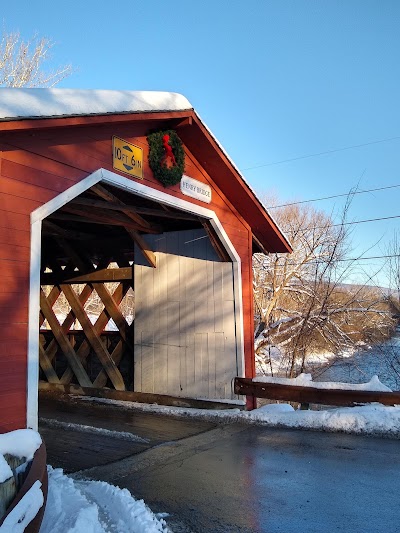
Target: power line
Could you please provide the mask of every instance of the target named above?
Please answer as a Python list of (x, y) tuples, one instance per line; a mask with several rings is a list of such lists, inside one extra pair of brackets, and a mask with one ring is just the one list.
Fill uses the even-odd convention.
[(359, 144), (321, 152), (296, 157), (278, 161), (259, 165), (243, 169), (241, 170), (245, 171), (276, 165), (285, 163), (324, 155), (338, 152), (372, 145), (391, 141), (400, 139), (400, 136), (394, 136), (396, 137), (387, 138), (366, 143)]
[(307, 200), (292, 202), (275, 206), (270, 206), (266, 209), (274, 209), (288, 206), (314, 202), (324, 200), (350, 196), (357, 194), (361, 194), (380, 191), (390, 189), (396, 188), (400, 187), (400, 184), (382, 187), (366, 190), (355, 191), (351, 191), (347, 193), (343, 193), (335, 195), (324, 197)]
[(340, 226), (345, 225), (350, 225), (364, 223), (379, 221), (388, 220), (393, 219), (400, 218), (400, 215), (396, 215), (394, 216), (383, 217), (372, 219), (367, 219), (358, 221), (346, 222), (339, 223), (335, 224), (332, 224), (332, 227)]
[(378, 259), (395, 258), (400, 257), (400, 255), (398, 254), (395, 254), (391, 255), (371, 256), (365, 257), (351, 258), (335, 259), (335, 261), (341, 261), (339, 262), (347, 261), (351, 261), (370, 260)]
[[(400, 256), (399, 254), (395, 254), (391, 255), (371, 256), (366, 257), (348, 258), (342, 258), (334, 259), (333, 261), (334, 263), (339, 262), (359, 261), (366, 260), (384, 259), (391, 258), (399, 258)], [(319, 264), (326, 264), (327, 261), (321, 260), (318, 260), (314, 261), (310, 261), (306, 263), (306, 265)], [(285, 265), (294, 266), (299, 264), (296, 262), (285, 262), (285, 263), (280, 266), (283, 266)]]
[[(315, 227), (305, 228), (300, 231), (306, 232), (316, 230), (324, 230), (328, 229), (332, 227), (337, 227), (347, 225), (354, 225), (358, 224), (363, 223), (373, 222), (386, 220), (400, 218), (400, 214), (395, 216), (384, 217), (372, 219), (368, 219), (357, 221), (348, 222), (344, 222), (333, 224), (328, 224), (325, 226)], [(282, 231), (287, 231), (284, 227)]]
[[(332, 227), (338, 227), (348, 225), (354, 225), (364, 223), (380, 221), (389, 220), (393, 219), (400, 218), (400, 215), (394, 215), (396, 216), (382, 217), (378, 218), (361, 220), (357, 221), (348, 222), (344, 222), (333, 224), (326, 224), (328, 225), (317, 227), (319, 226), (301, 229), (299, 229), (303, 232), (306, 232), (316, 230), (324, 230), (328, 229)], [(282, 231), (286, 231), (284, 227)]]

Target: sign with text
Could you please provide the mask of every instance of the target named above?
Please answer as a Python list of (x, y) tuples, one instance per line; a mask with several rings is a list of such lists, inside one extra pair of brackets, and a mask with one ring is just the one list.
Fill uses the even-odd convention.
[(183, 194), (204, 202), (211, 203), (212, 191), (210, 186), (187, 176), (183, 174), (180, 184), (180, 189)]
[(143, 152), (142, 148), (136, 146), (118, 137), (113, 136), (113, 168), (120, 171), (140, 179), (143, 179)]

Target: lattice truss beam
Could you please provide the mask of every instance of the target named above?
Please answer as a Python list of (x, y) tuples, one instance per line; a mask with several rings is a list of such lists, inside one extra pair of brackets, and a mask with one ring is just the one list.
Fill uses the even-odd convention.
[[(130, 376), (125, 373), (125, 380), (119, 367), (125, 354), (128, 359), (127, 364), (128, 370), (133, 368), (133, 349), (132, 328), (123, 315), (119, 306), (131, 286), (131, 281), (114, 282), (115, 287), (112, 293), (104, 283), (95, 281), (81, 285), (82, 289), (79, 293), (74, 290), (73, 284), (61, 283), (53, 286), (47, 296), (43, 287), (40, 294), (40, 328), (41, 326), (39, 353), (40, 366), (48, 382), (65, 385), (75, 381), (84, 387), (103, 387), (108, 385), (118, 390), (125, 390), (130, 387), (133, 377), (133, 370)], [(84, 305), (96, 292), (104, 307), (93, 324)], [(60, 324), (53, 308), (56, 302), (63, 295), (71, 308)], [(105, 334), (105, 329), (111, 318), (118, 330)], [(81, 330), (71, 329), (76, 322), (80, 324)], [(46, 320), (51, 330), (42, 329)]]

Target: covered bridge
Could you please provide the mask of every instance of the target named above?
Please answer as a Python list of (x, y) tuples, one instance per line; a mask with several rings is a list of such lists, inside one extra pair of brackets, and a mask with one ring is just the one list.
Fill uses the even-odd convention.
[(68, 389), (104, 388), (194, 398), (233, 399), (232, 381), (235, 376), (253, 377), (255, 370), (253, 339), (252, 252), (290, 252), (289, 244), (226, 153), (184, 96), (172, 93), (47, 89), (1, 89), (0, 98), (0, 428), (37, 427), (38, 391), (40, 386)]

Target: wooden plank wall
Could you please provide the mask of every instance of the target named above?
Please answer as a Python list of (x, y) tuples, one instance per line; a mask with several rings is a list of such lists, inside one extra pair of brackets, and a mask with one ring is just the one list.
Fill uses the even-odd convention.
[(146, 236), (146, 240), (157, 255), (157, 269), (150, 268), (145, 260), (141, 261), (140, 252), (136, 246), (135, 279), (135, 391), (198, 398), (227, 399), (233, 398), (232, 380), (237, 376), (237, 357), (232, 263), (220, 261), (204, 230), (197, 229)]
[[(198, 201), (182, 195), (178, 185), (166, 189), (154, 179), (147, 163), (147, 143), (144, 133), (151, 125), (134, 124), (91, 126), (89, 118), (86, 127), (37, 130), (32, 134), (28, 132), (0, 132), (0, 302), (0, 426), (5, 429), (25, 427), (26, 399), (26, 366), (30, 245), (30, 213), (37, 208), (101, 167), (112, 170), (111, 147), (112, 136), (116, 135), (143, 148), (144, 152), (144, 184), (199, 205), (206, 205)], [(194, 157), (188, 152), (185, 173), (192, 177), (209, 184), (213, 190), (212, 202), (208, 207), (215, 211), (242, 260), (243, 294), (243, 309), (245, 320), (245, 342), (246, 376), (252, 376), (254, 371), (251, 263), (251, 231), (244, 221), (227, 201)]]

